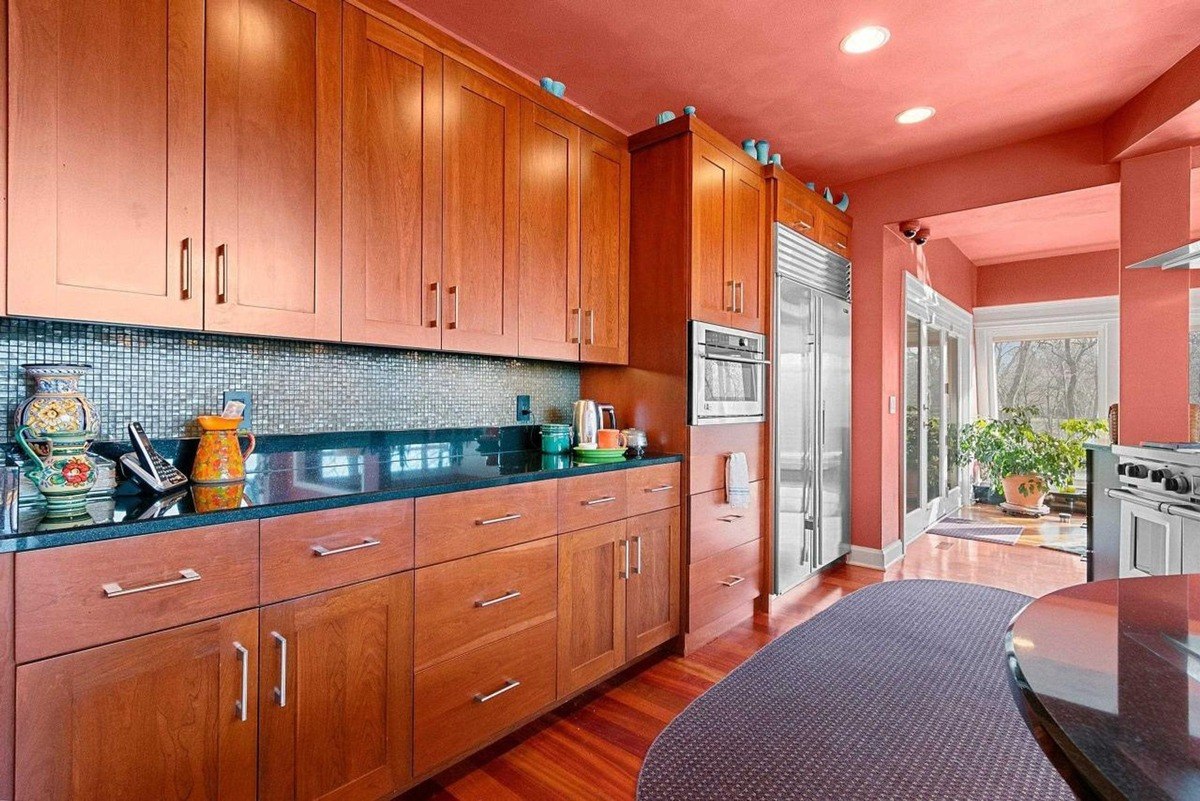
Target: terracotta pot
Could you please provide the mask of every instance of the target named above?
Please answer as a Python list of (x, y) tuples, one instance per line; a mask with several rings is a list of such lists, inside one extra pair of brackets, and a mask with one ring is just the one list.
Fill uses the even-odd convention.
[(1040, 507), (1049, 489), (1048, 485), (1040, 476), (1028, 474), (1026, 475), (1015, 475), (1006, 477), (1002, 480), (1005, 499), (1008, 504), (1029, 507)]

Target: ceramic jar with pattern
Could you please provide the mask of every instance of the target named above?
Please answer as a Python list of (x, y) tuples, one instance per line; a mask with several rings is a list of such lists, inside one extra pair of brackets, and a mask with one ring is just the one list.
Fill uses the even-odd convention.
[(40, 436), (47, 452), (43, 454), (29, 439), (32, 435), (31, 427), (25, 426), (17, 430), (16, 441), (31, 458), (31, 465), (26, 472), (30, 480), (43, 496), (47, 505), (48, 515), (59, 516), (79, 513), (87, 502), (87, 495), (97, 482), (96, 464), (87, 450), (91, 442), (87, 432), (43, 432)]
[(34, 443), (45, 439), (44, 434), (82, 434), (89, 442), (99, 434), (100, 422), (95, 410), (87, 398), (79, 389), (79, 379), (92, 369), (89, 365), (64, 363), (58, 364), (22, 364), (22, 368), (34, 384), (34, 393), (18, 405), (14, 413), (13, 427), (16, 431), (28, 426), (27, 438)]

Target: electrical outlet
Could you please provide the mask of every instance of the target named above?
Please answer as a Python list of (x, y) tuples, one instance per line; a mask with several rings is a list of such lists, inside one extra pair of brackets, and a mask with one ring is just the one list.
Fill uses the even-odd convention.
[(227, 390), (223, 392), (222, 405), (223, 406), (231, 401), (238, 401), (244, 404), (242, 428), (248, 430), (253, 430), (252, 403), (252, 393), (248, 391), (236, 390)]
[(519, 423), (528, 423), (532, 422), (531, 395), (516, 395), (516, 421)]

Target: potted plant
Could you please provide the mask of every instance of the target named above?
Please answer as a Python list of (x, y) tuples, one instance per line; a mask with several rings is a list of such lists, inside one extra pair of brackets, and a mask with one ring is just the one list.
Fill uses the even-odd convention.
[(1070, 487), (1085, 458), (1084, 442), (1108, 430), (1105, 422), (1098, 420), (1076, 419), (1062, 423), (1063, 437), (1036, 431), (1030, 422), (1038, 410), (1033, 407), (1005, 407), (999, 420), (979, 420), (963, 428), (959, 444), (959, 457), (961, 462), (977, 461), (990, 479), (996, 492), (1002, 492), (1008, 504), (1035, 508), (1040, 507), (1051, 486)]

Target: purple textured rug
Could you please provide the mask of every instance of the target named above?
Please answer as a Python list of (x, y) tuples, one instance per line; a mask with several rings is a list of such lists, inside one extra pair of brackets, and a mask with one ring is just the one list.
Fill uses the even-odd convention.
[(1027, 730), (1009, 690), (1002, 637), (1010, 620), (1031, 598), (988, 587), (944, 581), (906, 580), (873, 585), (850, 595), (765, 647), (687, 707), (655, 740), (643, 764), (637, 790), (638, 801), (825, 801), (832, 799), (944, 799), (956, 801), (1072, 801), (1074, 797)]
[(1007, 545), (1015, 545), (1023, 529), (1018, 525), (1006, 525), (953, 517), (945, 517), (927, 529), (927, 533), (964, 539), (990, 542)]

